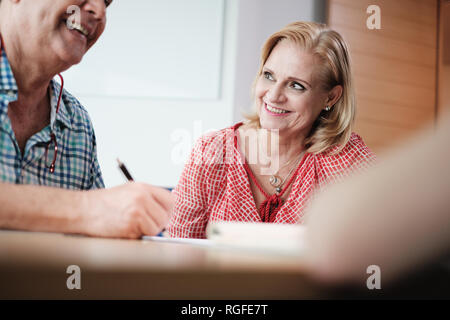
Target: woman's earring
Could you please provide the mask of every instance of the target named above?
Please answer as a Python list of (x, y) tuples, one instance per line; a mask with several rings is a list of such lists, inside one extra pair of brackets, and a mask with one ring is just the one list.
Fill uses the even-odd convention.
[(325, 111), (330, 111), (331, 107), (330, 106), (326, 106), (325, 109)]

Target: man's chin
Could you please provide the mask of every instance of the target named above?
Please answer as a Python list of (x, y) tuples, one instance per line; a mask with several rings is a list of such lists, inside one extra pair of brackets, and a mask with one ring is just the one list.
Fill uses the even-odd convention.
[(65, 69), (59, 72), (65, 71), (73, 66), (78, 64), (81, 62), (84, 55), (75, 54), (74, 55), (72, 51), (71, 53), (67, 53), (60, 56), (60, 57), (62, 68)]

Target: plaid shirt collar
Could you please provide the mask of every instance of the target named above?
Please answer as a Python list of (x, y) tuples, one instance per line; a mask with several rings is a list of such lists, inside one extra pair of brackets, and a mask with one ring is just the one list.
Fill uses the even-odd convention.
[[(8, 101), (8, 103), (0, 103), (0, 123), (2, 123), (7, 115), (7, 106), (9, 102), (17, 101), (18, 96), (18, 87), (15, 79), (5, 51), (2, 47), (1, 40), (0, 41), (0, 98)], [(70, 101), (66, 106), (64, 90), (62, 96), (58, 113), (56, 114), (57, 103), (61, 87), (56, 81), (52, 79), (49, 86), (50, 94), (51, 113), (50, 122), (51, 128), (54, 129), (57, 122), (69, 128), (72, 128), (72, 111), (70, 107)]]

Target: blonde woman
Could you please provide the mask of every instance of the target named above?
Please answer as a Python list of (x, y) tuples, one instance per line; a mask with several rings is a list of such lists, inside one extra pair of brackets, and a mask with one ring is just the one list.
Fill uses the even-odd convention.
[(330, 182), (338, 180), (357, 170), (366, 168), (374, 162), (375, 156), (358, 135), (351, 132), (355, 113), (355, 104), (349, 55), (345, 42), (338, 33), (321, 24), (305, 22), (296, 22), (288, 25), (271, 36), (263, 46), (260, 66), (252, 90), (256, 112), (243, 123), (239, 123), (229, 128), (203, 136), (197, 143), (175, 189), (176, 201), (174, 212), (168, 227), (169, 234), (174, 237), (204, 238), (208, 221), (230, 221), (295, 223), (299, 222), (314, 191)]

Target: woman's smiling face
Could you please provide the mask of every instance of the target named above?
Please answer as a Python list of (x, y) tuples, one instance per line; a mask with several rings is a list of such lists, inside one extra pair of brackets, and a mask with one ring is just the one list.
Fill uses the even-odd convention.
[(283, 134), (307, 136), (314, 122), (325, 107), (328, 100), (328, 93), (324, 90), (322, 85), (316, 81), (314, 76), (316, 62), (313, 55), (307, 52), (290, 40), (281, 40), (273, 49), (264, 65), (255, 87), (255, 98), (261, 127), (265, 129), (277, 129)]

